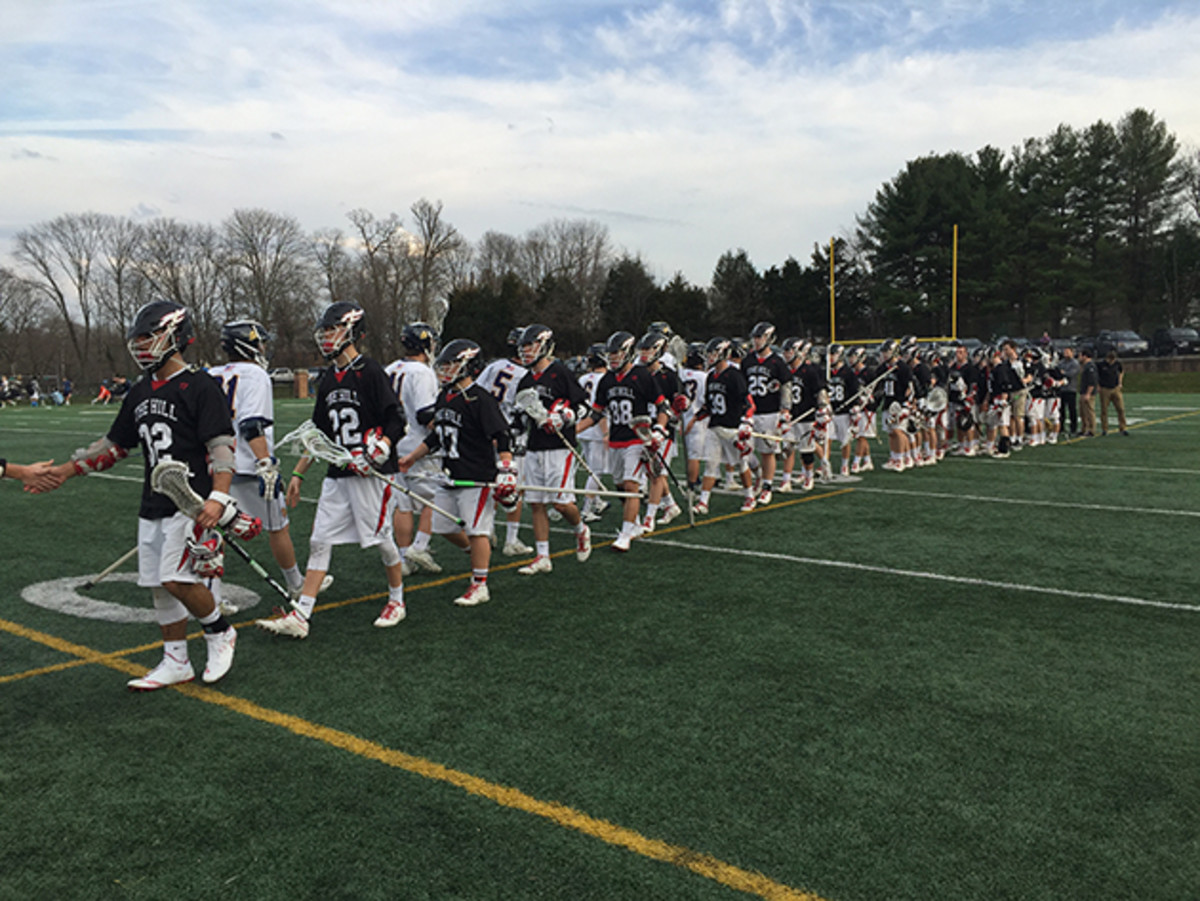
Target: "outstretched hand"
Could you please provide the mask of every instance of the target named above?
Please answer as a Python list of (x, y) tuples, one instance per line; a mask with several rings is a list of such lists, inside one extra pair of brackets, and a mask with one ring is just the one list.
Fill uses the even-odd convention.
[(15, 464), (8, 464), (6, 475), (21, 480), (25, 491), (31, 493), (47, 493), (59, 487), (67, 478), (66, 469), (67, 465), (60, 467), (54, 467), (52, 459), (27, 465)]

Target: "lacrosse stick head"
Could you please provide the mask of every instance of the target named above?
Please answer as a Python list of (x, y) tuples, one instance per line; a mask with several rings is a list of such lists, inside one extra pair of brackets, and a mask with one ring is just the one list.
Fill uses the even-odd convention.
[(183, 514), (193, 519), (203, 507), (205, 501), (192, 488), (189, 481), (189, 472), (187, 464), (173, 460), (163, 460), (155, 465), (151, 473), (151, 489), (169, 498)]
[(547, 412), (536, 389), (531, 387), (518, 391), (514, 399), (515, 405), (533, 420), (538, 427), (542, 427), (547, 420), (548, 416)]
[(276, 443), (278, 447), (288, 447), (294, 452), (341, 467), (348, 465), (351, 461), (352, 457), (349, 451), (329, 438), (312, 420), (306, 420)]

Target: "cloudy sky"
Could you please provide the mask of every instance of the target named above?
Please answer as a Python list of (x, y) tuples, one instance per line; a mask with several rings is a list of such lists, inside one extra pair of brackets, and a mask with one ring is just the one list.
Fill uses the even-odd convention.
[(746, 0), (700, 3), (436, 0), (0, 0), (0, 261), (8, 255), (16, 231), (64, 213), (88, 212), (218, 223), (238, 207), (259, 207), (296, 216), (306, 228), (347, 227), (346, 213), (356, 208), (405, 215), (419, 197), (444, 203), (444, 217), (473, 242), (489, 229), (516, 235), (554, 218), (590, 218), (607, 225), (615, 246), (641, 256), (661, 280), (678, 273), (705, 286), (721, 253), (741, 247), (761, 270), (794, 256), (806, 263), (814, 245), (847, 232), (878, 190), (916, 156), (993, 145), (1005, 149), (1066, 123), (1080, 127), (1143, 107), (1154, 111), (1188, 149), (1200, 146), (1200, 4), (1176, 0)]

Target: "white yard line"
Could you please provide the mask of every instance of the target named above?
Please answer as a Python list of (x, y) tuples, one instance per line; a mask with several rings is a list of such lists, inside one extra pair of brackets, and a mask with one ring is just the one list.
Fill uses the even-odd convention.
[(953, 493), (864, 487), (859, 486), (852, 489), (855, 493), (859, 492), (963, 501), (975, 501), (1022, 506), (1039, 506), (1060, 509), (1075, 509), (1082, 510), (1200, 518), (1200, 512), (1195, 511), (1094, 504), (1085, 504), (1054, 500), (1045, 500), (1021, 499)]
[(1054, 588), (1041, 586), (894, 568), (877, 565), (805, 557), (793, 555), (711, 546), (660, 538), (647, 537), (636, 540), (641, 543), (726, 555), (867, 572), (973, 586), (1051, 595), (1063, 597), (1200, 613), (1200, 606), (1125, 596)]
[(1171, 474), (1200, 475), (1200, 469), (1193, 469), (1107, 465), (1098, 464), (1038, 462), (1025, 460), (1010, 460), (1004, 462), (1004, 466), (1036, 466), (1056, 468), (1141, 472)]

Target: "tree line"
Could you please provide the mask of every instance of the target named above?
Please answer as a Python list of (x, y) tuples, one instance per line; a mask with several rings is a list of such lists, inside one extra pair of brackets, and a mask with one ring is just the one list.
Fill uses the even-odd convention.
[[(498, 355), (511, 326), (538, 320), (555, 329), (560, 348), (571, 353), (619, 328), (637, 331), (660, 319), (688, 338), (742, 334), (754, 320), (771, 319), (782, 333), (824, 338), (829, 334), (830, 245), (817, 243), (805, 265), (793, 257), (760, 271), (743, 249), (728, 250), (716, 261), (709, 286), (691, 285), (680, 273), (660, 285), (639, 256), (616, 252), (607, 228), (592, 220), (553, 220), (518, 236), (489, 231), (473, 245), (446, 220), (441, 203), (420, 199), (409, 208), (409, 218), (354, 209), (345, 227), (306, 232), (292, 216), (259, 209), (237, 209), (217, 227), (161, 218), (143, 222), (95, 212), (68, 214), (23, 230), (14, 238), (14, 268), (0, 268), (0, 367), (6, 372), (69, 374), (86, 383), (129, 368), (123, 333), (135, 310), (150, 297), (168, 297), (191, 308), (197, 326), (195, 361), (217, 361), (220, 323), (245, 316), (261, 320), (276, 334), (276, 365), (291, 367), (312, 363), (311, 327), (317, 311), (331, 300), (355, 300), (368, 311), (371, 352), (385, 361), (399, 355), (399, 330), (406, 321), (427, 320), (447, 336), (471, 336)], [(1094, 333), (1099, 327), (1145, 329), (1188, 322), (1200, 313), (1200, 152), (1184, 153), (1164, 122), (1145, 109), (1134, 109), (1114, 124), (1099, 121), (1081, 130), (1062, 124), (1046, 137), (1027, 139), (1007, 153), (993, 147), (919, 157), (881, 187), (851, 228), (831, 242), (840, 340), (912, 333), (929, 336), (950, 334), (956, 225), (958, 333), (975, 336)]]

